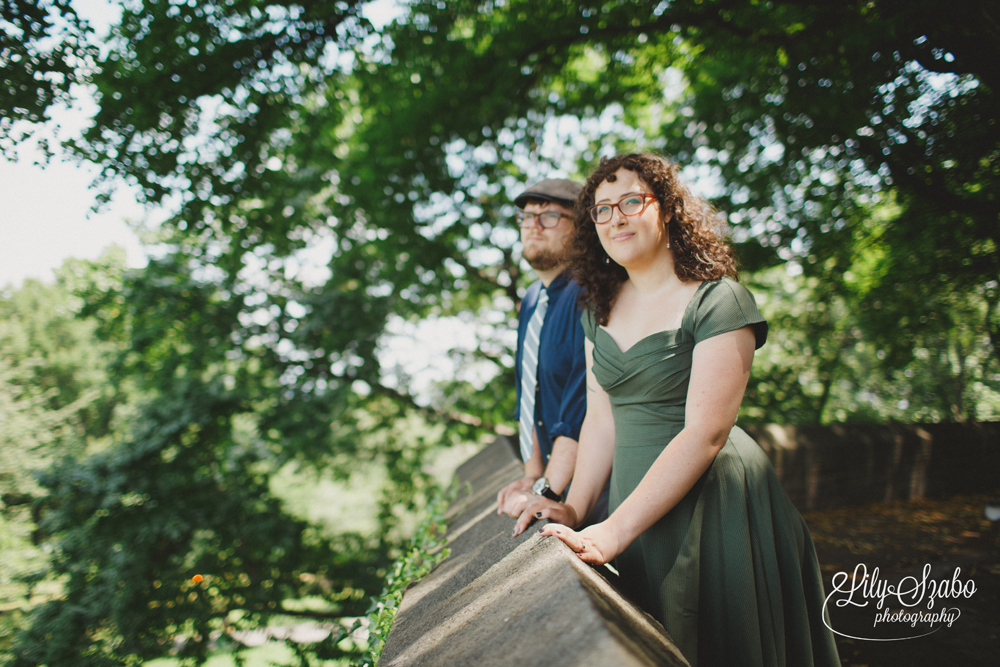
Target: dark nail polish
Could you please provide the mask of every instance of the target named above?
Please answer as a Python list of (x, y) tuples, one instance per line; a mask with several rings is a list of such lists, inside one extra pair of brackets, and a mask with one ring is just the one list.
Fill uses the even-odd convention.
[(535, 515), (538, 518), (542, 518), (542, 513), (539, 511), (540, 512), (536, 512)]
[(540, 534), (545, 530), (540, 528), (539, 530), (538, 528), (538, 533)]

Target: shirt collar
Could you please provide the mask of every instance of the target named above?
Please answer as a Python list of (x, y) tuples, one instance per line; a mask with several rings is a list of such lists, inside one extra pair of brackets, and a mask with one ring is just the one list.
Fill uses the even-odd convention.
[(547, 288), (543, 286), (549, 294), (550, 300), (564, 288), (568, 284), (570, 277), (570, 272), (568, 268), (558, 275), (550, 284)]

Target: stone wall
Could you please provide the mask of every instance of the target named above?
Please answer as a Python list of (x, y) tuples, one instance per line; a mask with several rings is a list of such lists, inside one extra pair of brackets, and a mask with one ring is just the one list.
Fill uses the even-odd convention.
[(784, 487), (801, 511), (913, 498), (941, 496), (958, 493), (981, 493), (1000, 489), (1000, 423), (953, 424), (843, 425), (804, 427), (772, 425), (746, 429), (768, 454)]
[(510, 536), (515, 520), (496, 514), (496, 491), (524, 474), (511, 442), (503, 436), (459, 468), (456, 476), (464, 488), (453, 510), (448, 539), (451, 555), (423, 580), (406, 591), (379, 663), (380, 667), (450, 667), (614, 665), (624, 667), (679, 667), (687, 664), (658, 623), (622, 597), (609, 582), (615, 575), (606, 568), (593, 568), (581, 562), (563, 543), (554, 538), (541, 538), (533, 527), (515, 539)]

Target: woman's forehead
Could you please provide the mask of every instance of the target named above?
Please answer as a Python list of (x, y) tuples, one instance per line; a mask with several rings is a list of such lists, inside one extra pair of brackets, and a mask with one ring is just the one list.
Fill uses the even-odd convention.
[(649, 192), (649, 187), (635, 172), (623, 168), (615, 172), (613, 181), (606, 180), (601, 182), (595, 190), (595, 201), (600, 201), (604, 199), (611, 199), (629, 193)]

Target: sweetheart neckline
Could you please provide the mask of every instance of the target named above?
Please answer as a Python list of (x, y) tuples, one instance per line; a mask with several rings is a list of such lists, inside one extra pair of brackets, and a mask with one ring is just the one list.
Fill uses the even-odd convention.
[(639, 339), (625, 350), (623, 351), (611, 334), (601, 325), (597, 325), (597, 330), (603, 332), (612, 343), (619, 354), (626, 355), (642, 343), (651, 338), (662, 334), (675, 333), (680, 332), (683, 328), (684, 322), (688, 315), (690, 309), (701, 291), (711, 281), (705, 280), (698, 286), (695, 292), (689, 300), (682, 315), (681, 322), (681, 326), (676, 328), (657, 331), (649, 334)]

